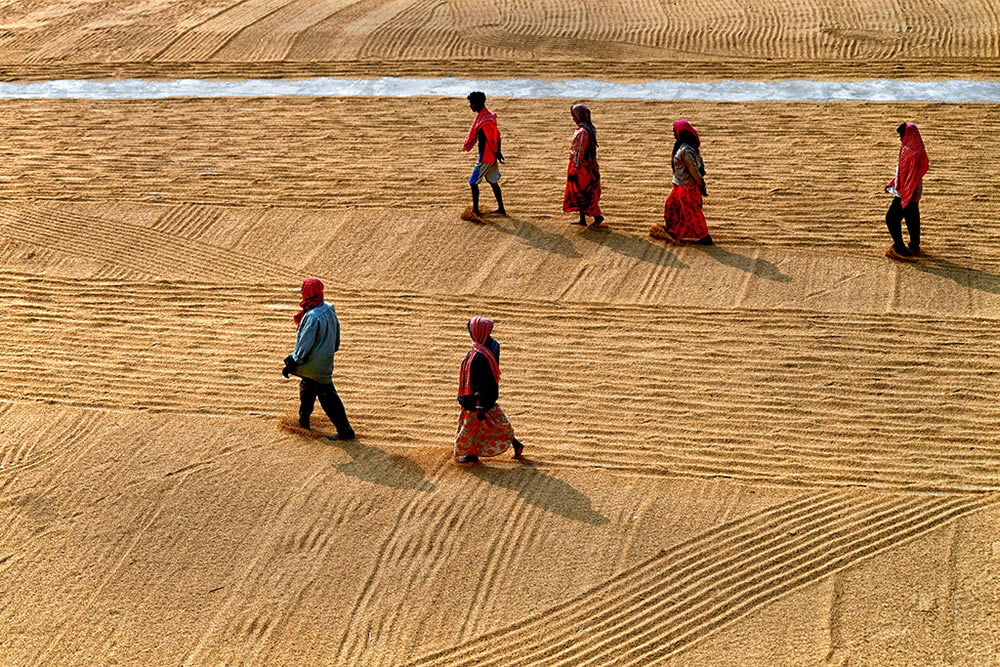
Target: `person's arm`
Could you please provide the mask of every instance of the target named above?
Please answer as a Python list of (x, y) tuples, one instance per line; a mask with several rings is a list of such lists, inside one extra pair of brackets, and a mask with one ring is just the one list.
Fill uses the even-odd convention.
[(577, 182), (577, 175), (582, 157), (586, 148), (587, 133), (578, 131), (575, 135), (571, 144), (571, 148), (569, 168), (567, 179), (570, 182)]
[(496, 131), (496, 149), (495, 153), (497, 160), (501, 163), (506, 162), (502, 153), (501, 144), (502, 138), (500, 134), (498, 128)]
[(704, 186), (704, 179), (701, 174), (694, 152), (688, 148), (681, 151), (682, 158), (688, 171), (699, 186)]
[(318, 330), (318, 325), (314, 318), (306, 316), (302, 322), (297, 333), (296, 344), (295, 348), (291, 356), (296, 364), (300, 364), (308, 358), (316, 342)]
[(341, 330), (339, 320), (335, 318), (336, 333), (335, 340), (334, 351), (335, 353), (339, 351), (341, 340)]
[[(473, 132), (471, 128), (463, 145), (463, 152), (467, 152), (471, 150), (474, 145), (475, 145), (477, 137), (477, 133)], [(473, 128), (475, 125), (473, 123)]]

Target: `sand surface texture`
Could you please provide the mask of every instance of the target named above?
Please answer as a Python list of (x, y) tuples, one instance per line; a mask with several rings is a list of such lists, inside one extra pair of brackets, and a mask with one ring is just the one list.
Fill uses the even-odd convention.
[[(0, 591), (0, 664), (650, 665), (655, 664), (995, 664), (1000, 650), (1000, 231), (998, 105), (597, 102), (591, 105), (598, 130), (608, 232), (579, 229), (560, 210), (571, 124), (566, 101), (496, 99), (507, 160), (502, 181), (510, 216), (462, 222), (471, 158), (458, 150), (472, 117), (463, 100), (362, 98), (126, 101), (0, 100)], [(448, 74), (636, 77), (979, 76), (996, 71), (1000, 7), (988, 2), (619, 3), (249, 2), (153, 2), (143, 3), (12, 3), (0, 8), (0, 61), (5, 79), (48, 77)], [(475, 313), (492, 317), (504, 351), (501, 403), (527, 448), (525, 463), (504, 456), (473, 468), (452, 463), (458, 366), (469, 345), (464, 322)], [(317, 408), (311, 433), (294, 427), (298, 387), (280, 376), (281, 360), (293, 347), (299, 284), (309, 274), (323, 278), (344, 330), (334, 378), (360, 439), (332, 444), (333, 427)], [(669, 123), (689, 117), (703, 134), (709, 193), (705, 209), (716, 247), (668, 246), (647, 236), (668, 192)], [(922, 203), (925, 258), (913, 265), (890, 262), (883, 219), (898, 143), (893, 128), (903, 119), (919, 122), (932, 162)]]

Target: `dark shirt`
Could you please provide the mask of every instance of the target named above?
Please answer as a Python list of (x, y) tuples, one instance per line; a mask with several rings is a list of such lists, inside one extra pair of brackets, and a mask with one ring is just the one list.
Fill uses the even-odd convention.
[[(479, 398), (473, 395), (457, 397), (461, 406), (468, 410), (474, 410), (480, 408), (484, 410), (490, 410), (495, 406), (498, 399), (498, 384), (494, 377), (487, 358), (481, 353), (477, 353), (473, 359), (470, 370), (470, 376), (473, 394), (479, 394)], [(494, 353), (499, 362), (499, 343), (490, 337), (486, 344)]]

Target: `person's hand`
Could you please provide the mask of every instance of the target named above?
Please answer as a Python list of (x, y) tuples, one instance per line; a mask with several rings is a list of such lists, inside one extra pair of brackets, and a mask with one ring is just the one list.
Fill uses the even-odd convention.
[(503, 164), (505, 163), (505, 159), (502, 153), (498, 152), (496, 152), (496, 158), (499, 163)]
[(289, 378), (290, 373), (294, 372), (297, 366), (292, 355), (288, 355), (284, 360), (284, 367), (282, 371), (282, 374), (286, 379)]
[(567, 177), (568, 182), (572, 183), (576, 183), (578, 182), (578, 178), (576, 174), (569, 174)]
[(703, 182), (699, 184), (699, 189), (703, 197), (707, 197), (707, 190), (706, 186), (704, 182)]
[(485, 420), (485, 412), (483, 409), (479, 408), (478, 410), (477, 408), (477, 418), (480, 422), (481, 421)]

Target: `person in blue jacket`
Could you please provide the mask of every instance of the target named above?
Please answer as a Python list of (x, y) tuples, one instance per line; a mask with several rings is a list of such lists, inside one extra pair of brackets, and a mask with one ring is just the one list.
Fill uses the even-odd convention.
[(300, 393), (299, 426), (306, 429), (310, 428), (309, 420), (317, 398), (325, 412), (337, 430), (336, 434), (329, 436), (329, 440), (351, 440), (355, 438), (355, 433), (348, 420), (344, 406), (332, 382), (332, 375), (334, 354), (340, 347), (340, 327), (333, 305), (323, 301), (324, 284), (317, 278), (307, 278), (302, 285), (301, 311), (293, 317), (297, 327), (296, 345), (294, 351), (284, 359), (283, 375), (287, 378), (292, 374), (301, 378)]

